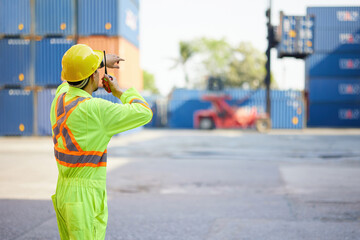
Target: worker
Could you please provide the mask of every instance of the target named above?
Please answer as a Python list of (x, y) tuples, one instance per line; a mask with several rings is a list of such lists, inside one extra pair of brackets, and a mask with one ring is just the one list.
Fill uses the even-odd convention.
[(102, 51), (92, 50), (88, 45), (78, 44), (71, 47), (64, 55), (62, 59), (62, 70), (61, 75), (64, 82), (57, 88), (56, 95), (52, 103), (50, 115), (54, 145), (54, 151), (58, 169), (58, 178), (56, 192), (52, 197), (53, 204), (55, 209), (60, 237), (62, 239), (79, 239), (83, 240), (104, 239), (106, 230), (108, 216), (106, 182), (107, 146), (112, 136), (121, 132), (144, 125), (152, 119), (152, 112), (145, 100), (134, 87), (122, 92), (115, 78), (105, 74), (103, 81), (108, 80), (112, 94), (124, 104), (117, 104), (98, 98), (92, 98), (92, 93), (98, 89), (100, 78), (98, 70), (106, 61), (106, 66), (112, 68), (119, 68), (118, 63), (123, 60), (118, 56), (111, 54), (104, 55)]

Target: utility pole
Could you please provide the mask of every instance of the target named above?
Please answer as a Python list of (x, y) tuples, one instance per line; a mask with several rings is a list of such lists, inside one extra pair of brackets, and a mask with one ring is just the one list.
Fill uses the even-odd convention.
[(267, 25), (267, 32), (268, 32), (267, 36), (268, 42), (268, 46), (266, 52), (267, 59), (265, 67), (266, 67), (265, 85), (266, 87), (266, 112), (271, 120), (271, 110), (270, 91), (270, 86), (271, 80), (270, 82), (271, 64), (271, 50), (272, 40), (274, 36), (273, 26), (271, 24), (271, 10), (272, 0), (269, 0), (269, 7), (266, 12), (266, 16), (268, 20)]

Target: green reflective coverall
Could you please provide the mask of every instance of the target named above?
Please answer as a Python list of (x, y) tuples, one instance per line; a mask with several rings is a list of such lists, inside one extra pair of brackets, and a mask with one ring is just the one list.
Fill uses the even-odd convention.
[(131, 88), (124, 92), (120, 99), (123, 104), (117, 104), (98, 98), (94, 98), (84, 90), (72, 87), (65, 82), (58, 87), (51, 109), (50, 117), (53, 131), (54, 151), (59, 173), (56, 191), (52, 198), (57, 218), (58, 226), (61, 239), (104, 239), (106, 230), (108, 216), (106, 186), (106, 166), (107, 146), (112, 136), (118, 133), (141, 126), (149, 122), (152, 117), (152, 112), (147, 103), (135, 89)]

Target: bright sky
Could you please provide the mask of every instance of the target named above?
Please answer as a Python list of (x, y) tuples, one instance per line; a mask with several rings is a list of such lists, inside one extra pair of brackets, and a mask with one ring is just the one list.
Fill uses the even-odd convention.
[[(140, 43), (141, 65), (143, 69), (155, 75), (156, 84), (162, 94), (167, 94), (173, 86), (184, 87), (184, 74), (180, 68), (170, 69), (173, 65), (171, 59), (179, 57), (178, 43), (182, 40), (191, 40), (201, 37), (215, 38), (219, 39), (225, 37), (233, 46), (243, 41), (250, 42), (261, 51), (265, 52), (267, 45), (266, 35), (267, 33), (265, 12), (269, 4), (269, 0), (254, 0), (248, 1), (237, 0), (140, 0)], [(304, 61), (290, 58), (278, 59), (276, 50), (272, 50), (272, 64), (271, 69), (280, 89), (303, 89), (305, 76)], [(279, 22), (279, 11), (283, 10), (286, 15), (305, 15), (307, 6), (360, 6), (360, 0), (272, 0), (272, 23), (276, 26)], [(190, 72), (190, 78), (195, 75)]]

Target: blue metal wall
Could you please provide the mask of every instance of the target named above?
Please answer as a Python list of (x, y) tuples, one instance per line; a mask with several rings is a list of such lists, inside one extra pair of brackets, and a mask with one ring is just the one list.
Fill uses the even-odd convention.
[(40, 36), (47, 35), (59, 35), (63, 36), (75, 34), (75, 0), (35, 0), (35, 34)]
[(354, 53), (356, 52), (360, 54), (360, 26), (358, 30), (320, 30), (322, 29), (316, 31), (316, 35), (314, 43), (314, 50), (318, 53), (330, 53), (328, 52), (337, 53)]
[(36, 41), (35, 46), (36, 49), (35, 54), (35, 85), (40, 86), (57, 86), (61, 84), (61, 71), (62, 67), (61, 62), (63, 54), (74, 44), (74, 41), (72, 40), (61, 38), (45, 38), (39, 41)]
[(309, 113), (308, 126), (311, 127), (360, 127), (360, 104), (348, 103), (314, 103), (309, 106)]
[(95, 0), (79, 0), (78, 30), (79, 36), (101, 35), (118, 36), (124, 37), (136, 46), (139, 46), (139, 14), (138, 9), (134, 3), (130, 0), (105, 0), (101, 1)]
[[(304, 108), (302, 94), (298, 91), (281, 91), (273, 90), (271, 92), (272, 100), (271, 104), (272, 108), (272, 127), (277, 129), (286, 128), (299, 129), (303, 128), (304, 124), (303, 120), (304, 116)], [(208, 94), (210, 91), (188, 90), (179, 89), (174, 91), (172, 94), (172, 98), (169, 102), (168, 109), (168, 124), (170, 128), (193, 128), (193, 119), (194, 113), (198, 110), (211, 108), (211, 103), (206, 101), (201, 101), (201, 96)], [(250, 96), (250, 91), (239, 89), (230, 89), (218, 94), (221, 95), (225, 94), (232, 97), (232, 100), (228, 101), (229, 105), (238, 107), (249, 108), (256, 107), (258, 113), (265, 113), (265, 91), (263, 90), (256, 91), (256, 93)]]
[(311, 7), (307, 8), (307, 15), (315, 15), (315, 29), (328, 29), (335, 30), (333, 29), (344, 30), (350, 30), (359, 29), (360, 23), (360, 7), (359, 6), (355, 7)]
[(306, 66), (306, 71), (308, 76), (313, 77), (356, 77), (360, 76), (360, 54), (350, 54), (346, 53), (340, 54), (319, 54), (315, 53), (307, 58), (305, 66)]
[(137, 6), (130, 0), (121, 0), (120, 3), (118, 11), (120, 16), (119, 22), (119, 35), (123, 37), (136, 46), (139, 47), (139, 11)]
[(37, 119), (38, 131), (38, 135), (43, 136), (51, 136), (52, 134), (50, 118), (50, 113), (51, 105), (56, 93), (56, 89), (52, 89), (45, 89), (37, 93)]
[(32, 92), (24, 90), (18, 89), (6, 89), (4, 90), (0, 90), (0, 135), (33, 135), (33, 96)]
[[(314, 44), (315, 53), (306, 59), (305, 67), (306, 69), (306, 82), (305, 86), (308, 93), (308, 127), (358, 127), (356, 119), (347, 119), (343, 113), (348, 109), (347, 114), (348, 114), (356, 116), (356, 109), (360, 101), (360, 7), (315, 7), (306, 9), (308, 14), (314, 16), (315, 21)], [(354, 109), (354, 114), (351, 113)]]
[(30, 40), (20, 39), (15, 39), (13, 38), (9, 39), (5, 38), (0, 40), (0, 69), (1, 75), (0, 82), (0, 86), (8, 85), (17, 86), (27, 86), (31, 84), (30, 73), (31, 54)]
[(360, 79), (348, 79), (344, 78), (340, 79), (314, 78), (309, 82), (309, 98), (310, 102), (356, 102), (356, 101), (360, 102)]
[(31, 20), (30, 7), (30, 0), (0, 0), (0, 34), (11, 35), (30, 35), (30, 24)]

